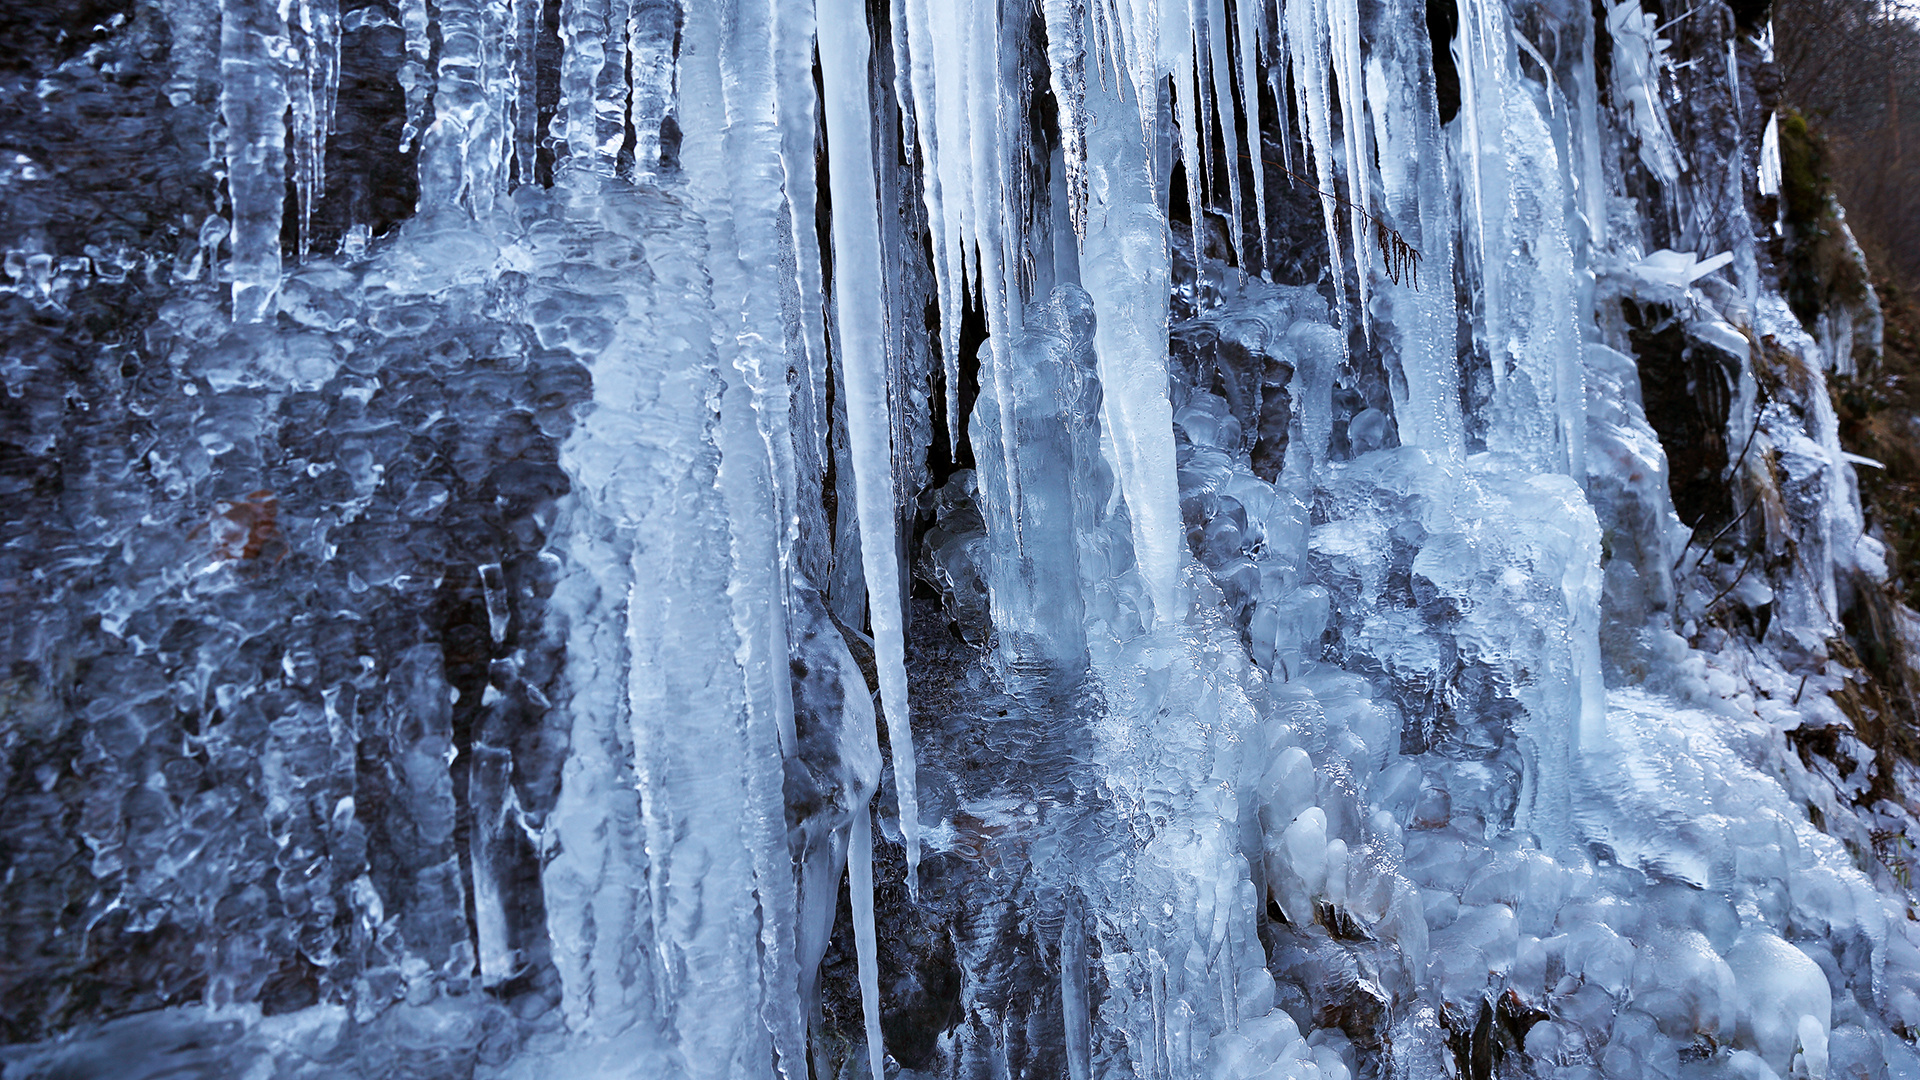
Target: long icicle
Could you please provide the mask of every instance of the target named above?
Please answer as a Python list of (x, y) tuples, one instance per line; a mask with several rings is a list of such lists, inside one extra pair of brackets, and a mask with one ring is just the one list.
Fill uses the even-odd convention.
[(1233, 218), (1229, 232), (1240, 269), (1246, 272), (1248, 261), (1244, 222), (1244, 206), (1237, 147), (1238, 116), (1232, 92), (1231, 65), (1228, 58), (1229, 23), (1226, 17), (1224, 0), (1208, 0), (1206, 28), (1208, 50), (1207, 59), (1213, 86), (1213, 112), (1221, 130), (1221, 155), (1216, 166), (1227, 174)]
[(905, 0), (911, 110), (920, 156), (923, 200), (928, 214), (928, 231), (939, 307), (949, 453), (958, 460), (962, 426), (958, 331), (963, 315), (957, 258), (957, 229), (950, 224), (953, 213), (943, 181), (952, 168), (944, 159), (955, 152), (943, 139), (951, 137), (950, 125), (942, 127), (946, 98), (953, 90), (941, 88), (936, 79), (931, 19), (927, 0)]
[[(1312, 3), (1293, 3), (1286, 6), (1286, 36), (1290, 49), (1295, 90), (1308, 150), (1311, 155), (1329, 247), (1329, 261), (1337, 297), (1344, 294), (1345, 270), (1334, 191), (1338, 185), (1333, 164), (1332, 91), (1329, 78), (1328, 31), (1325, 7)], [(1337, 301), (1335, 309), (1343, 329), (1346, 325), (1346, 303)]]
[(1171, 406), (1167, 390), (1169, 265), (1166, 218), (1155, 172), (1152, 127), (1162, 116), (1153, 50), (1159, 27), (1152, 4), (1135, 7), (1128, 85), (1088, 85), (1088, 168), (1090, 199), (1081, 265), (1082, 283), (1098, 311), (1094, 342), (1103, 395), (1101, 416), (1116, 477), (1127, 504), (1139, 567), (1157, 620), (1173, 620), (1184, 538), (1180, 517)]
[(1203, 115), (1199, 102), (1199, 78), (1195, 53), (1195, 36), (1191, 9), (1190, 1), (1167, 4), (1167, 12), (1178, 22), (1166, 30), (1178, 44), (1178, 56), (1173, 73), (1175, 114), (1179, 132), (1180, 156), (1184, 166), (1193, 249), (1192, 254), (1197, 271), (1205, 254), (1203, 170), (1201, 147)]
[[(1372, 155), (1367, 141), (1369, 132), (1362, 67), (1359, 16), (1356, 0), (1331, 0), (1325, 7), (1331, 59), (1337, 85), (1347, 176), (1348, 213), (1359, 302), (1356, 317), (1366, 338), (1371, 338), (1368, 302), (1371, 290), (1369, 228), (1372, 206), (1371, 189)], [(1331, 177), (1321, 179), (1329, 191), (1335, 191)], [(1344, 283), (1337, 283), (1336, 288), (1344, 289)]]
[(882, 699), (891, 747), (909, 889), (916, 894), (920, 844), (914, 751), (908, 709), (903, 616), (886, 390), (888, 361), (885, 351), (883, 263), (874, 172), (868, 75), (871, 44), (861, 0), (817, 0), (818, 41), (828, 144), (838, 150), (829, 154), (835, 284), (834, 300), (839, 326), (840, 361), (847, 393), (848, 434), (854, 469), (860, 538)]
[(1264, 0), (1241, 0), (1236, 9), (1240, 81), (1247, 128), (1247, 140), (1243, 150), (1250, 160), (1253, 198), (1255, 202), (1257, 227), (1255, 237), (1260, 273), (1268, 274), (1267, 236), (1269, 232), (1265, 191), (1265, 170), (1258, 68), (1256, 57), (1263, 18)]
[(289, 10), (298, 10), (300, 70), (293, 83), (294, 152), (299, 214), (297, 256), (304, 262), (310, 250), (312, 212), (324, 190), (326, 149), (332, 126), (338, 87), (340, 20), (338, 0), (301, 0)]
[(1085, 169), (1085, 149), (1086, 125), (1085, 92), (1087, 43), (1084, 32), (1087, 16), (1085, 0), (1046, 0), (1043, 6), (1047, 33), (1050, 82), (1059, 107), (1063, 158), (1067, 175), (1068, 210), (1076, 238), (1084, 236), (1087, 185)]
[(848, 860), (849, 890), (856, 943), (857, 965), (870, 1071), (873, 1078), (885, 1078), (877, 957), (878, 949), (873, 894), (871, 818), (868, 806), (863, 802), (854, 809)]

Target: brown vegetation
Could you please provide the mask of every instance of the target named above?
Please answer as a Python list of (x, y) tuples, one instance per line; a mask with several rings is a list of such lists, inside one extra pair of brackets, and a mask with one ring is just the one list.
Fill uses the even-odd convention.
[[(1777, 60), (1782, 78), (1782, 97), (1825, 145), (1822, 165), (1878, 280), (1894, 280), (1909, 291), (1920, 285), (1920, 185), (1913, 182), (1920, 177), (1920, 3), (1915, 0), (1779, 0), (1773, 8)], [(1783, 165), (1791, 166), (1786, 128), (1783, 124)]]

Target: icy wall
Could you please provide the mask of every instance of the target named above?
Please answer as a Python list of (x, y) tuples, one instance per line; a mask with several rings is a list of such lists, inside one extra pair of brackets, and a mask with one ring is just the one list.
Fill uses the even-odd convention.
[(1915, 798), (1906, 659), (1920, 620), (1888, 599), (1824, 381), (1872, 360), (1879, 328), (1871, 298), (1798, 322), (1779, 290), (1786, 252), (1766, 13), (1747, 2), (1269, 0), (128, 0), (5, 22), (20, 47), (0, 73), (5, 684), (0, 689), (0, 1072), (11, 1077), (1270, 1078), (1920, 1077), (1920, 928), (1911, 908)]

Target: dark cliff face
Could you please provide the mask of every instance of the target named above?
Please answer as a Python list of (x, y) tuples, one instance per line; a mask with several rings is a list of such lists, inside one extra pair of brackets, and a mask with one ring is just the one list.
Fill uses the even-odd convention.
[[(535, 817), (551, 807), (566, 739), (542, 721), (564, 690), (561, 651), (543, 613), (552, 577), (544, 537), (568, 483), (554, 460), (589, 383), (584, 369), (519, 335), (400, 323), (363, 333), (350, 360), (315, 336), (361, 314), (339, 308), (340, 271), (319, 268), (287, 292), (300, 305), (284, 336), (230, 326), (214, 279), (222, 235), (203, 229), (220, 196), (209, 154), (218, 85), (194, 74), (165, 12), (155, 5), (69, 5), (26, 12), (9, 7), (0, 110), (6, 196), (0, 214), (8, 287), (0, 299), (6, 370), (0, 397), (0, 513), (8, 521), (1, 572), (13, 617), (0, 632), (7, 663), (0, 783), (10, 810), (0, 841), (8, 964), (0, 975), (0, 1038), (19, 1043), (129, 1013), (204, 1000), (256, 1003), (268, 1014), (402, 987), (401, 960), (417, 957), (463, 980), (473, 964), (471, 862), (477, 851), (517, 883), (506, 916), (524, 992), (546, 980), (536, 857), (522, 829), (474, 831), (508, 801)], [(329, 207), (386, 228), (411, 210), (411, 158), (398, 157), (380, 74), (346, 72)], [(436, 777), (408, 759), (436, 741), (460, 762)], [(399, 923), (367, 923), (360, 882), (375, 885)], [(323, 212), (317, 239), (331, 246), (345, 220)], [(347, 55), (370, 64), (393, 52), (376, 43)], [(511, 288), (468, 303), (512, 303)]]

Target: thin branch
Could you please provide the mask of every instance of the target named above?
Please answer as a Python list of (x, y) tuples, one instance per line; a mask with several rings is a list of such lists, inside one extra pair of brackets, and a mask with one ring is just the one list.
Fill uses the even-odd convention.
[[(1758, 498), (1754, 498), (1749, 503), (1747, 507), (1718, 531), (1703, 547), (1703, 558), (1724, 535), (1746, 517), (1759, 502)], [(1694, 535), (1690, 534), (1687, 544), (1683, 548), (1679, 560), (1673, 565), (1676, 572), (1683, 563), (1687, 553), (1693, 543)]]
[(1759, 550), (1755, 549), (1743, 565), (1732, 581), (1715, 595), (1703, 609), (1703, 613), (1711, 613), (1721, 600), (1725, 598), (1740, 583), (1759, 555)]
[(1403, 276), (1411, 288), (1419, 289), (1419, 265), (1423, 257), (1420, 251), (1411, 245), (1399, 231), (1338, 194), (1321, 189), (1282, 164), (1242, 153), (1241, 158), (1268, 166), (1282, 172), (1292, 181), (1325, 198), (1330, 199), (1372, 224), (1389, 280), (1396, 285), (1402, 284)]

